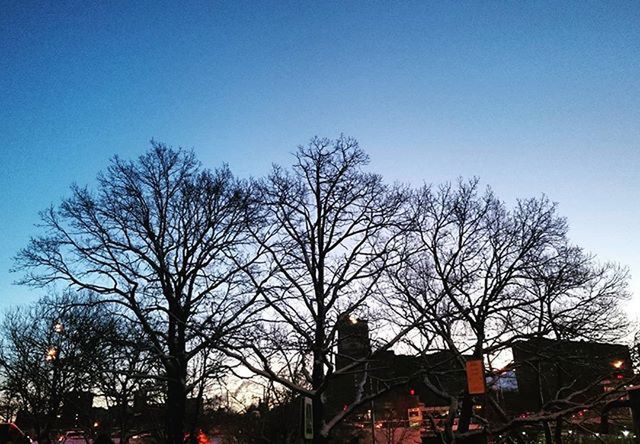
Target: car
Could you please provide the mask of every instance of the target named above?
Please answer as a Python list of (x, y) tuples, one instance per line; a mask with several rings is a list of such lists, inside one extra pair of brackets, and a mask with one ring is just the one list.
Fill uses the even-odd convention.
[(0, 444), (31, 444), (31, 441), (28, 436), (23, 433), (15, 424), (11, 423), (0, 423)]
[(128, 443), (131, 444), (151, 444), (155, 443), (155, 441), (152, 434), (148, 432), (142, 432), (133, 435), (129, 438)]
[(60, 444), (91, 444), (91, 442), (85, 435), (83, 431), (79, 430), (72, 430), (64, 433), (61, 437), (59, 441)]

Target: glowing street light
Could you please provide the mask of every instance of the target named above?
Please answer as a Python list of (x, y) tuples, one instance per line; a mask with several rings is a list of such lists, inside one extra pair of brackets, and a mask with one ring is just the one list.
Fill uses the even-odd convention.
[(624, 361), (622, 360), (616, 360), (612, 362), (611, 361), (611, 365), (616, 369), (620, 369), (623, 367), (624, 363)]
[(56, 347), (50, 347), (47, 352), (45, 358), (46, 361), (50, 362), (54, 361), (57, 357), (58, 353), (58, 351)]

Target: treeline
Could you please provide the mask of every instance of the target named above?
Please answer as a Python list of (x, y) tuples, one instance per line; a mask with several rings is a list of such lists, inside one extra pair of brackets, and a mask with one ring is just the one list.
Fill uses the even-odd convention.
[[(147, 380), (159, 381), (167, 412), (167, 442), (179, 444), (189, 426), (185, 414), (187, 396), (206, 393), (207, 382), (231, 373), (240, 365), (280, 393), (312, 398), (315, 442), (325, 442), (345, 418), (398, 381), (376, 381), (376, 392), (363, 390), (338, 414), (326, 408), (326, 396), (336, 378), (367, 366), (368, 355), (336, 369), (337, 320), (348, 316), (368, 318), (377, 352), (398, 346), (418, 356), (438, 350), (449, 350), (463, 366), (468, 356), (484, 360), (487, 368), (517, 340), (540, 338), (618, 341), (626, 332), (626, 321), (619, 304), (628, 297), (628, 271), (614, 264), (601, 264), (569, 240), (567, 221), (557, 214), (557, 206), (546, 197), (521, 199), (511, 208), (475, 179), (417, 188), (386, 183), (380, 175), (366, 171), (369, 158), (354, 139), (343, 137), (334, 140), (315, 138), (297, 149), (291, 167), (275, 166), (267, 178), (240, 181), (226, 166), (213, 170), (203, 167), (192, 152), (153, 142), (150, 151), (133, 161), (115, 157), (92, 188), (73, 186), (69, 198), (42, 212), (39, 232), (15, 258), (23, 285), (66, 288), (66, 296), (12, 312), (2, 325), (2, 385), (21, 406), (50, 419), (59, 413), (61, 394), (66, 389), (94, 388), (119, 405), (128, 405), (134, 389)], [(465, 433), (474, 414), (468, 393), (449, 393), (427, 374), (421, 376), (434, 392), (451, 399), (452, 408), (460, 412), (458, 433)], [(75, 362), (88, 356), (80, 351), (103, 348), (96, 362)], [(26, 373), (37, 369), (45, 379), (33, 382)], [(60, 360), (53, 373), (46, 353)], [(76, 333), (80, 336), (69, 350), (64, 346)], [(557, 419), (557, 409), (543, 414)], [(512, 420), (505, 413), (501, 427)], [(99, 337), (113, 340), (90, 342)], [(65, 332), (55, 332), (59, 323)]]

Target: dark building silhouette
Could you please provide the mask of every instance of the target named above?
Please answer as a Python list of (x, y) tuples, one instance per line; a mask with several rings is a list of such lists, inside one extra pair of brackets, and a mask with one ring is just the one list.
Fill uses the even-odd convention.
[(633, 373), (629, 349), (625, 345), (577, 341), (561, 341), (539, 338), (515, 343), (512, 348), (519, 395), (523, 409), (532, 411), (540, 409), (545, 403), (572, 393), (582, 392), (573, 398), (575, 402), (581, 402), (610, 391), (622, 381), (632, 378)]
[[(344, 374), (337, 377), (331, 382), (327, 397), (329, 410), (335, 413), (351, 404), (359, 394), (366, 396), (380, 391), (386, 387), (391, 387), (388, 391), (360, 409), (360, 414), (370, 415), (372, 409), (376, 418), (392, 420), (408, 420), (408, 410), (422, 406), (447, 408), (451, 400), (441, 395), (445, 393), (458, 393), (463, 391), (466, 385), (466, 376), (464, 368), (464, 356), (462, 362), (454, 353), (447, 351), (440, 351), (418, 357), (396, 354), (392, 351), (380, 351), (371, 353), (368, 324), (366, 320), (342, 316), (338, 325), (338, 341), (336, 361), (336, 370)], [(425, 378), (436, 390), (432, 390), (425, 382)], [(344, 369), (350, 366), (354, 366), (345, 373)]]
[(369, 355), (371, 351), (371, 347), (370, 343), (368, 321), (349, 316), (342, 316), (338, 321), (337, 329), (338, 333), (338, 347), (336, 359), (336, 369), (343, 368), (357, 360), (365, 357)]
[[(451, 395), (462, 395), (466, 388), (465, 357), (446, 350), (419, 356), (398, 355), (391, 351), (372, 351), (367, 320), (344, 317), (339, 320), (336, 371), (343, 373), (331, 381), (327, 395), (327, 410), (335, 414), (352, 403), (358, 395), (367, 396), (385, 387), (390, 388), (387, 392), (358, 409), (352, 417), (355, 422), (372, 421), (372, 413), (376, 421), (409, 421), (409, 416), (418, 409), (434, 416), (445, 414), (448, 410)], [(576, 341), (557, 341), (546, 339), (533, 339), (514, 343), (512, 350), (515, 364), (493, 376), (487, 375), (487, 389), (493, 392), (503, 411), (514, 417), (529, 412), (540, 410), (565, 389), (567, 395), (572, 394), (574, 401), (581, 402), (606, 393), (633, 377), (629, 348), (623, 345)], [(475, 410), (485, 409), (481, 415), (491, 421), (500, 417), (482, 402), (482, 397), (476, 397)], [(348, 366), (354, 367), (344, 372)]]
[(371, 350), (370, 346), (368, 321), (344, 316), (338, 320), (337, 330), (338, 336), (335, 363), (336, 369), (346, 373), (337, 377), (330, 383), (327, 395), (327, 408), (334, 413), (338, 412), (355, 399), (359, 390), (364, 390), (368, 393), (370, 388), (362, 386), (365, 382), (365, 365), (359, 364), (346, 372), (347, 367), (354, 365), (357, 361), (368, 356)]

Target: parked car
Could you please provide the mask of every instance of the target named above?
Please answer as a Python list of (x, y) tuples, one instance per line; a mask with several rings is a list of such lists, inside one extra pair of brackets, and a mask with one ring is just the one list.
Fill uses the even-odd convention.
[(155, 440), (152, 434), (148, 432), (143, 432), (132, 435), (129, 439), (128, 442), (130, 444), (155, 444)]
[(91, 440), (86, 437), (83, 431), (77, 430), (71, 430), (73, 431), (68, 431), (63, 434), (60, 439), (60, 444), (91, 444)]
[(27, 435), (18, 428), (15, 424), (11, 423), (0, 423), (0, 444), (31, 444), (31, 441)]

